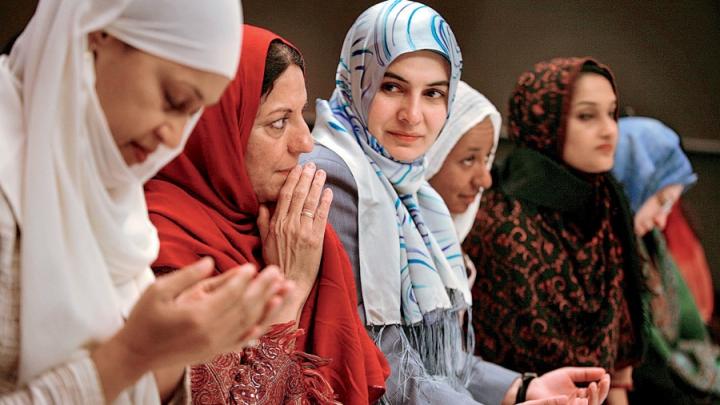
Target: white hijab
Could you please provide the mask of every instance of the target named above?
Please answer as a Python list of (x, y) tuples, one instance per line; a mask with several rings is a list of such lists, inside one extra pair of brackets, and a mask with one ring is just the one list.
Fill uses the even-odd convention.
[[(108, 338), (118, 330), (140, 294), (154, 280), (149, 266), (157, 255), (159, 243), (155, 229), (148, 218), (142, 187), (143, 182), (180, 152), (199, 114), (186, 126), (182, 145), (173, 150), (161, 148), (141, 165), (127, 167), (114, 141), (95, 93), (93, 59), (87, 48), (87, 33), (101, 29), (138, 49), (186, 66), (232, 78), (238, 65), (240, 48), (242, 18), (239, 0), (219, 0), (204, 2), (193, 0), (41, 0), (34, 16), (7, 58), (0, 58), (0, 115), (14, 115), (0, 118), (0, 185), (10, 201), (21, 229), (21, 292), (19, 381), (25, 383), (49, 369), (84, 355), (92, 344)], [(149, 372), (133, 387), (122, 394), (115, 403), (158, 403), (159, 399), (153, 378)]]
[[(427, 168), (425, 173), (426, 179), (432, 178), (441, 168), (446, 158), (465, 133), (489, 116), (494, 130), (493, 144), (487, 165), (489, 170), (492, 165), (498, 144), (501, 125), (501, 116), (494, 105), (483, 95), (464, 82), (460, 80), (454, 102), (452, 111), (441, 134), (426, 154), (426, 160)], [(474, 201), (469, 205), (467, 210), (460, 214), (453, 214), (453, 219), (459, 240), (462, 242), (470, 231), (474, 222), (480, 203), (483, 190), (480, 190)]]

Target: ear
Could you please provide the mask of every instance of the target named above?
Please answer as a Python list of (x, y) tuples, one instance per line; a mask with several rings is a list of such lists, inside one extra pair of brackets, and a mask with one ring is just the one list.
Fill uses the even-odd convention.
[(90, 51), (95, 52), (99, 49), (107, 45), (111, 42), (112, 38), (110, 35), (103, 31), (93, 31), (88, 34), (88, 42)]

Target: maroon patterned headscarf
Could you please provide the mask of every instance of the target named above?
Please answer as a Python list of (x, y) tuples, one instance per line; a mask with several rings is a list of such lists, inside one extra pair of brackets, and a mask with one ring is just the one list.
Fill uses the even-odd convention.
[(644, 322), (640, 268), (635, 247), (629, 206), (617, 185), (607, 173), (591, 175), (571, 168), (562, 161), (566, 124), (575, 82), (583, 72), (601, 74), (609, 80), (615, 89), (613, 78), (608, 68), (588, 58), (562, 58), (536, 64), (533, 69), (521, 75), (510, 100), (509, 119), (510, 136), (518, 147), (493, 174), (495, 187), (486, 192), (474, 225), (463, 246), (475, 264), (478, 274), (473, 290), (473, 305), (479, 315), (473, 321), (476, 328), (476, 350), (486, 359), (517, 370), (544, 372), (566, 365), (601, 366), (611, 371), (637, 361), (642, 351), (642, 334)]
[(565, 139), (566, 117), (569, 110), (574, 83), (582, 73), (592, 73), (601, 74), (609, 80), (613, 89), (617, 93), (613, 76), (609, 68), (590, 58), (558, 58), (548, 61), (537, 63), (532, 71), (527, 71), (520, 76), (509, 103), (509, 137), (519, 145), (538, 151), (560, 162)]

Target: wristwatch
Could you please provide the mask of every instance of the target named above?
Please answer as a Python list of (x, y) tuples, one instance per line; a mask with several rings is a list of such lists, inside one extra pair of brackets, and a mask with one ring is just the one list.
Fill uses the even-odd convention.
[(526, 397), (528, 388), (530, 384), (533, 379), (538, 377), (537, 373), (531, 372), (524, 372), (521, 377), (522, 381), (521, 385), (518, 389), (515, 401), (515, 404), (519, 404), (526, 401)]

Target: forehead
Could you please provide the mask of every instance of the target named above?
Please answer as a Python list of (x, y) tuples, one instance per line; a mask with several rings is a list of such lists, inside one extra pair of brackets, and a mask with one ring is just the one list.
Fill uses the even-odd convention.
[(487, 150), (492, 148), (494, 137), (494, 128), (489, 117), (486, 117), (484, 120), (474, 126), (463, 135), (456, 145), (456, 148), (461, 149), (471, 149), (469, 148)]
[(302, 70), (296, 65), (292, 64), (279, 76), (273, 84), (272, 90), (265, 96), (260, 108), (262, 110), (273, 109), (284, 105), (295, 108), (304, 106), (307, 100), (307, 94), (305, 86), (305, 79)]
[(391, 72), (399, 75), (409, 82), (430, 83), (449, 80), (450, 72), (450, 68), (449, 63), (445, 57), (433, 51), (423, 50), (403, 54), (398, 57), (391, 63), (386, 72)]
[(584, 102), (589, 102), (604, 105), (615, 103), (617, 98), (611, 84), (608, 79), (601, 75), (593, 73), (585, 73), (580, 76), (575, 83), (573, 95), (573, 104)]

